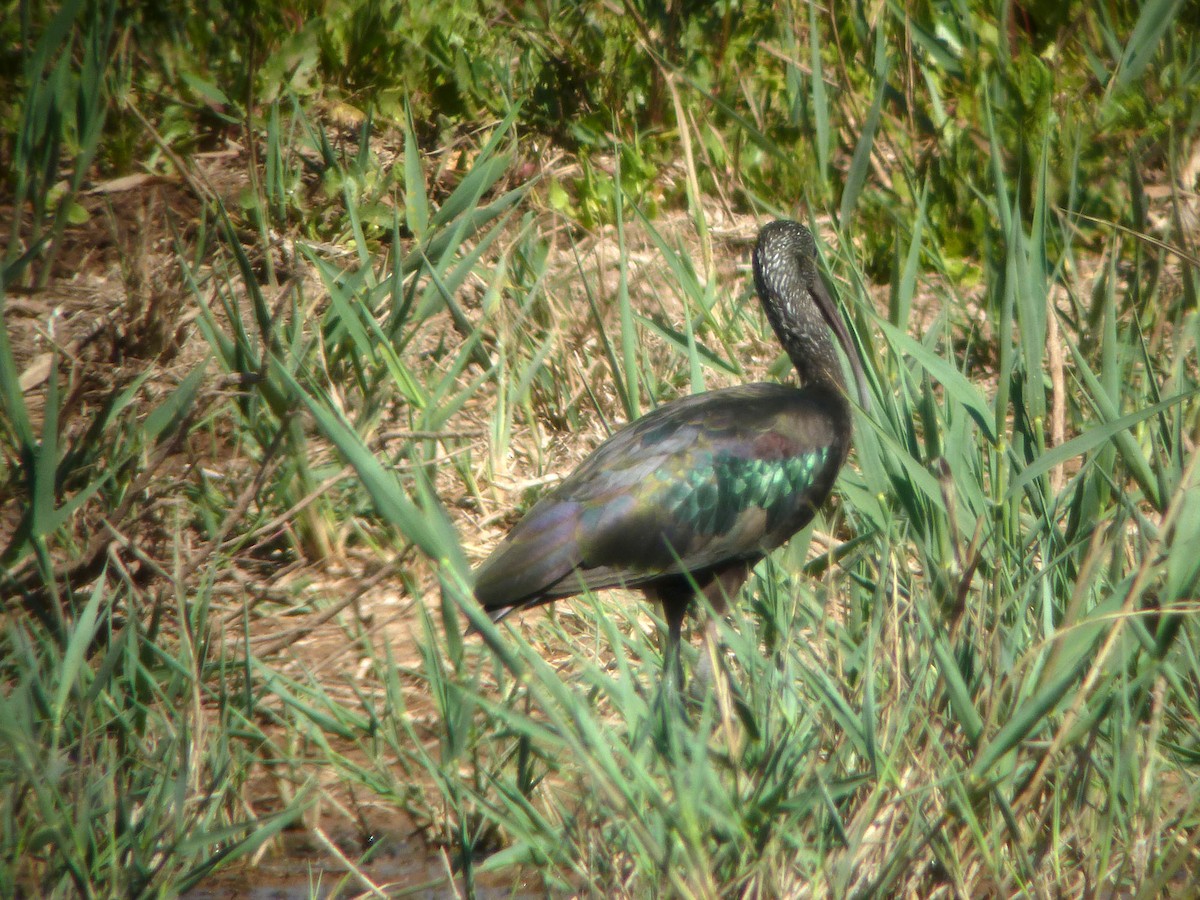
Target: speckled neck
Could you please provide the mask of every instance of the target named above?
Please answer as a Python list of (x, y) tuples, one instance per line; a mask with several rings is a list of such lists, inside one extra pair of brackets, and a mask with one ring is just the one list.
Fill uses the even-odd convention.
[(757, 293), (777, 337), (795, 366), (803, 385), (825, 385), (844, 401), (845, 381), (830, 331), (813, 297), (815, 279), (819, 278), (815, 263), (816, 249), (814, 240), (808, 229), (796, 222), (778, 221), (766, 225), (760, 232), (753, 254), (753, 271)]

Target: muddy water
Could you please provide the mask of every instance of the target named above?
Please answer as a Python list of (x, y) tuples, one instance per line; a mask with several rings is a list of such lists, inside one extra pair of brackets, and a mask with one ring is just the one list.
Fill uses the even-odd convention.
[[(183, 896), (184, 900), (305, 900), (315, 897), (325, 900), (373, 895), (372, 887), (347, 869), (345, 865), (331, 855), (319, 853), (305, 834), (284, 834), (283, 849), (266, 857), (256, 866), (241, 866), (217, 873)], [(389, 835), (373, 847), (368, 861), (360, 865), (356, 854), (347, 854), (363, 874), (387, 897), (413, 898), (417, 900), (440, 900), (466, 897), (464, 879), (448, 875), (448, 860), (436, 849), (429, 848), (421, 841)], [(531, 887), (514, 891), (511, 877), (476, 878), (474, 896), (483, 900), (530, 900), (546, 895)]]

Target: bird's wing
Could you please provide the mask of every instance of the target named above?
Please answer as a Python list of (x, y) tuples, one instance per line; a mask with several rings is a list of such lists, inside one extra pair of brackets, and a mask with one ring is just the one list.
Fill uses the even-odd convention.
[(802, 528), (829, 491), (846, 449), (824, 417), (824, 407), (808, 392), (773, 384), (754, 384), (698, 395), (664, 406), (611, 436), (569, 477), (531, 509), (477, 572), (476, 597), (485, 608), (498, 613), (578, 593), (584, 589), (643, 585), (667, 575), (698, 571), (725, 562), (756, 558)]

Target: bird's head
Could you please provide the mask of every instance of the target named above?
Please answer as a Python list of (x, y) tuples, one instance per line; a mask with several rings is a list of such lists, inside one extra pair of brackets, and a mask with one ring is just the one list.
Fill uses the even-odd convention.
[(861, 361), (845, 323), (818, 272), (816, 260), (816, 244), (812, 234), (806, 227), (794, 221), (780, 220), (766, 224), (760, 231), (753, 253), (753, 269), (756, 288), (771, 325), (805, 381), (831, 380), (844, 388), (844, 380), (826, 329), (833, 331), (851, 365), (860, 402), (864, 409), (869, 407), (869, 397)]

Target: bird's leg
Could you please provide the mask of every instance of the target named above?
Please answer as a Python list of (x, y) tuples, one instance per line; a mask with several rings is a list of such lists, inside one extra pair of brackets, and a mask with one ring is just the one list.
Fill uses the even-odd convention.
[(681, 692), (684, 684), (681, 650), (682, 625), (690, 598), (686, 591), (668, 590), (660, 590), (657, 595), (662, 604), (667, 627), (666, 644), (664, 651), (664, 675), (669, 679), (673, 679), (675, 689)]
[(662, 605), (666, 627), (663, 649), (663, 676), (653, 706), (656, 712), (660, 732), (659, 739), (670, 742), (675, 731), (671, 724), (681, 715), (683, 676), (681, 652), (681, 640), (682, 624), (690, 597), (690, 592), (680, 590), (672, 585), (660, 585), (645, 590), (648, 599), (659, 601)]

